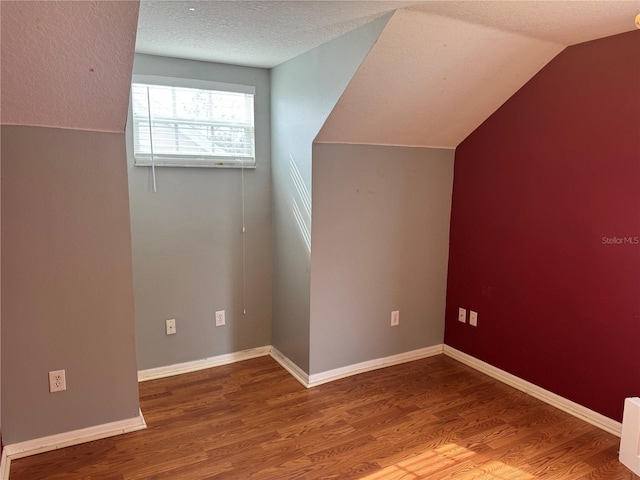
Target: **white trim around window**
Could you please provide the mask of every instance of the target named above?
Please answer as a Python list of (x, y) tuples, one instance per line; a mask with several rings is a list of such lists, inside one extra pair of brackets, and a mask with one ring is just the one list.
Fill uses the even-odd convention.
[(135, 166), (186, 167), (254, 168), (256, 163), (255, 148), (255, 86), (136, 74), (132, 79), (132, 91), (131, 95), (134, 162)]

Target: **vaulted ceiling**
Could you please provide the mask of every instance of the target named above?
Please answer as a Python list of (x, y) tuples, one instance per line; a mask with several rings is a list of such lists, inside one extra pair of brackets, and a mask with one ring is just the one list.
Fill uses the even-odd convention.
[(506, 0), (502, 1), (488, 0), (405, 1), (399, 0), (253, 0), (239, 1), (233, 0), (175, 1), (141, 0), (139, 25), (136, 50), (140, 53), (270, 68), (393, 10), (407, 8), (429, 14), (454, 18), (462, 21), (453, 33), (464, 34), (465, 24), (478, 24), (564, 45), (574, 44), (634, 29), (634, 17), (640, 10), (637, 0)]
[(212, 0), (172, 1), (142, 0), (138, 23), (138, 1), (0, 1), (1, 27), (1, 100), (0, 121), (4, 124), (37, 125), (104, 131), (124, 131), (134, 43), (138, 52), (225, 63), (272, 67), (395, 9), (399, 8), (347, 89), (317, 140), (439, 146), (455, 146), (464, 136), (492, 112), (558, 52), (568, 45), (634, 29), (634, 17), (640, 10), (636, 0), (557, 1), (328, 1)]
[(459, 1), (439, 2), (429, 2), (396, 11), (375, 45), (348, 86), (317, 137), (316, 142), (372, 144), (454, 148), (461, 142), (566, 46), (634, 29), (634, 18), (640, 6), (631, 2), (511, 1)]
[(513, 32), (415, 10), (400, 10), (395, 13), (333, 110), (315, 141), (322, 142), (415, 146), (454, 148), (554, 57), (563, 49), (563, 45)]

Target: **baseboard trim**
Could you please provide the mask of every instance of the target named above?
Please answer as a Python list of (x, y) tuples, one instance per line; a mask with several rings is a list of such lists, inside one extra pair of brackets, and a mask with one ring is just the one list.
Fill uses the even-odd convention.
[(314, 387), (319, 385), (355, 375), (383, 368), (413, 361), (432, 356), (438, 355), (443, 353), (443, 344), (436, 345), (398, 354), (371, 360), (315, 374), (309, 375), (308, 383), (308, 387)]
[(268, 355), (270, 354), (272, 347), (270, 346), (259, 347), (203, 359), (138, 371), (138, 381), (140, 382), (193, 372), (214, 367)]
[(6, 453), (6, 449), (3, 449), (0, 461), (0, 480), (8, 480), (9, 476), (10, 459), (8, 458)]
[(621, 436), (622, 424), (599, 413), (518, 377), (447, 345), (444, 345), (444, 354), (487, 375), (523, 392), (544, 402), (591, 424), (607, 432), (619, 437)]
[(10, 464), (12, 460), (83, 443), (141, 430), (146, 428), (146, 423), (140, 409), (138, 416), (128, 419), (108, 423), (71, 431), (8, 445), (5, 446), (2, 453), (2, 480), (7, 480), (9, 476)]
[(283, 368), (299, 382), (306, 388), (309, 388), (309, 375), (305, 372), (275, 347), (271, 347), (270, 356)]
[[(433, 346), (376, 359), (311, 375), (306, 373), (275, 347), (267, 346), (241, 351), (200, 360), (140, 371), (138, 373), (138, 380), (143, 381), (176, 375), (269, 355), (306, 388), (310, 388), (347, 377), (440, 354), (444, 354), (468, 366), (589, 423), (620, 438), (622, 430), (622, 424), (605, 416), (471, 356), (447, 345), (440, 344)], [(133, 418), (4, 446), (0, 462), (0, 480), (8, 480), (11, 460), (91, 441), (144, 429), (146, 425), (141, 410), (138, 416)]]

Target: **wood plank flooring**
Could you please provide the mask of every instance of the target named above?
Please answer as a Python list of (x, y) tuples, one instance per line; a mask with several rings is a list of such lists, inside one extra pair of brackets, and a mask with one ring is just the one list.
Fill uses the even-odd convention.
[(639, 479), (617, 461), (619, 439), (442, 355), (355, 376), (306, 390), (268, 356), (184, 375), (140, 383), (141, 406), (148, 429), (12, 461), (10, 480), (61, 479), (106, 480), (163, 479), (183, 480), (212, 479), (336, 479), (381, 480), (412, 479), (517, 480), (534, 479), (635, 480)]

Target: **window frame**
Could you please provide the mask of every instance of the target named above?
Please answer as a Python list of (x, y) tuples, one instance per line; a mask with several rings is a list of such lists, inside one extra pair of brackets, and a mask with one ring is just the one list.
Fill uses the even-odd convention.
[[(132, 132), (132, 152), (134, 166), (143, 167), (171, 167), (208, 168), (230, 168), (255, 169), (257, 164), (256, 139), (256, 101), (255, 92), (257, 88), (253, 85), (235, 84), (196, 79), (140, 74), (133, 74), (131, 82), (130, 113)], [(133, 105), (133, 84), (154, 85), (181, 88), (186, 88), (236, 93), (248, 94), (252, 96), (253, 118), (253, 161), (244, 161), (232, 156), (222, 159), (205, 158), (192, 155), (159, 154), (154, 152), (153, 159), (151, 154), (137, 154), (135, 150), (137, 130), (134, 118)], [(251, 157), (244, 157), (248, 160)]]

